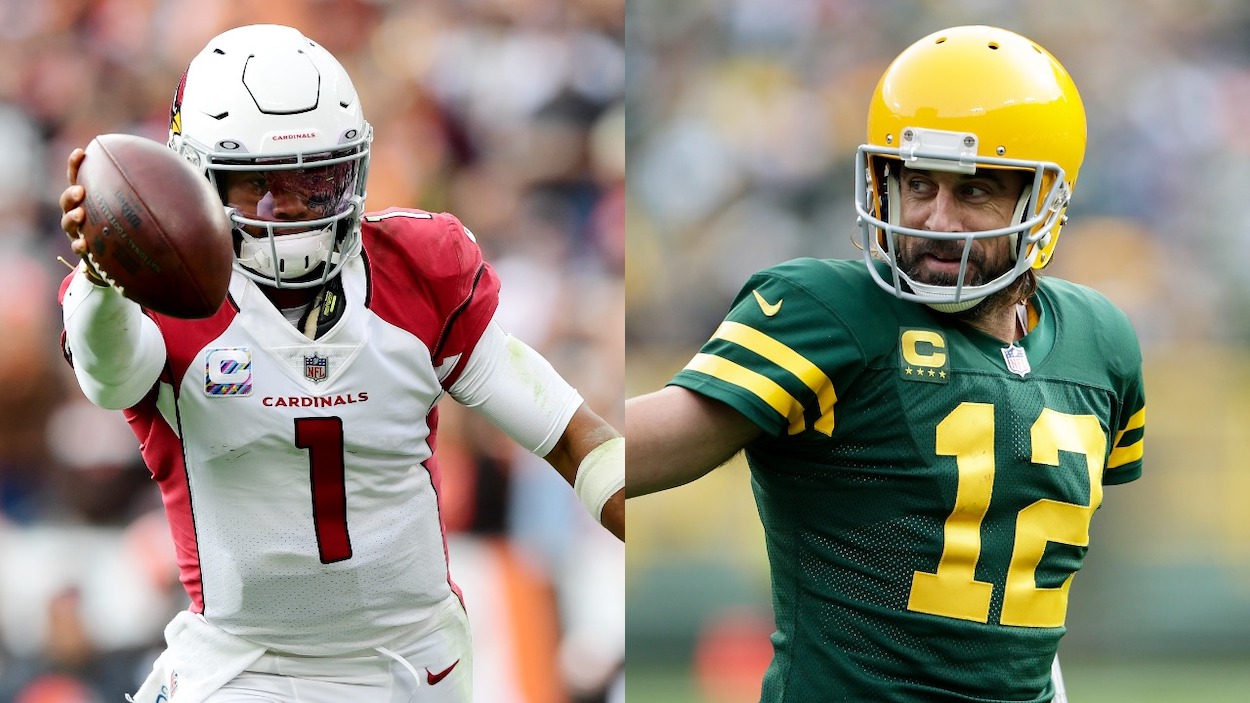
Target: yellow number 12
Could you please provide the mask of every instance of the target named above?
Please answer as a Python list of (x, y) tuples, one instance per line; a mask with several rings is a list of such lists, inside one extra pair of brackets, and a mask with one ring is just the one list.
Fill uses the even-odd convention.
[[(1044, 409), (1031, 428), (1032, 463), (1039, 465), (1058, 467), (1060, 450), (1085, 456), (1091, 496), (1087, 506), (1042, 499), (1017, 512), (1013, 552), (1007, 574), (1000, 624), (1030, 627), (1058, 627), (1064, 623), (1071, 575), (1057, 588), (1037, 588), (1035, 575), (1048, 541), (1087, 547), (1091, 519), (1102, 498), (1101, 478), (1106, 454), (1106, 440), (1096, 416), (1072, 415)], [(956, 457), (958, 477), (955, 505), (944, 524), (944, 546), (936, 573), (915, 571), (908, 606), (908, 610), (980, 622), (988, 622), (993, 583), (975, 580), (975, 571), (981, 549), (980, 527), (991, 502), (995, 470), (993, 405), (963, 402), (936, 427), (936, 450), (939, 455)]]

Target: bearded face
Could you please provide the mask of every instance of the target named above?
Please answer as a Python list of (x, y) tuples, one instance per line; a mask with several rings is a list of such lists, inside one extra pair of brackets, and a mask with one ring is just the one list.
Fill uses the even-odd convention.
[[(971, 174), (905, 169), (900, 174), (901, 225), (912, 229), (940, 233), (982, 232), (1004, 228), (1011, 224), (1026, 178), (1022, 172), (1003, 170), (983, 169)], [(945, 239), (898, 235), (895, 242), (895, 251), (899, 267), (909, 278), (919, 284), (952, 287), (961, 284), (966, 287), (986, 284), (1011, 271), (1014, 265), (1012, 237), (1004, 236), (973, 239), (969, 245), (963, 238)], [(983, 314), (1008, 300), (1014, 302), (1020, 290), (1019, 285), (1013, 285), (990, 296), (974, 307), (960, 314), (965, 317)], [(966, 248), (968, 261), (962, 265)]]
[[(900, 236), (896, 239), (896, 252), (900, 267), (909, 277), (918, 282), (931, 285), (952, 286), (958, 285), (959, 271), (965, 245), (962, 240), (937, 240)], [(973, 241), (962, 281), (964, 286), (982, 285), (1009, 271), (1013, 265), (1009, 236)]]

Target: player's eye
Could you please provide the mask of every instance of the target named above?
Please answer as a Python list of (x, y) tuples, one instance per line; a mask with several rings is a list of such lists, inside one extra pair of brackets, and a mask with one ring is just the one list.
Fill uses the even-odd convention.
[(935, 190), (930, 180), (918, 177), (913, 177), (906, 181), (907, 189), (911, 192), (917, 194), (930, 194)]
[(961, 189), (964, 197), (970, 199), (976, 199), (988, 197), (990, 194), (990, 190), (981, 184), (973, 183), (965, 183)]
[(314, 194), (307, 198), (307, 207), (312, 210), (322, 212), (328, 212), (333, 204), (332, 199), (328, 194)]

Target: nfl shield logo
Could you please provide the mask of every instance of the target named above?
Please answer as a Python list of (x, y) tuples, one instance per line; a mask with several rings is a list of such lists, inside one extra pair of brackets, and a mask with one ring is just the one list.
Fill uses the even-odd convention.
[(328, 373), (328, 357), (313, 353), (313, 355), (304, 355), (304, 376), (315, 383), (326, 380)]
[(1023, 378), (1031, 371), (1031, 367), (1024, 349), (1014, 343), (1001, 350), (1009, 371), (1018, 375)]

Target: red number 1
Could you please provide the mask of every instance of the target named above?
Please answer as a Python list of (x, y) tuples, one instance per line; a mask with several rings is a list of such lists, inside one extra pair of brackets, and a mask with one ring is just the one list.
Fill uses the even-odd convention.
[(328, 564), (352, 558), (352, 550), (347, 525), (343, 430), (341, 417), (305, 417), (295, 419), (295, 445), (309, 450), (310, 481), (314, 524), (321, 562)]

